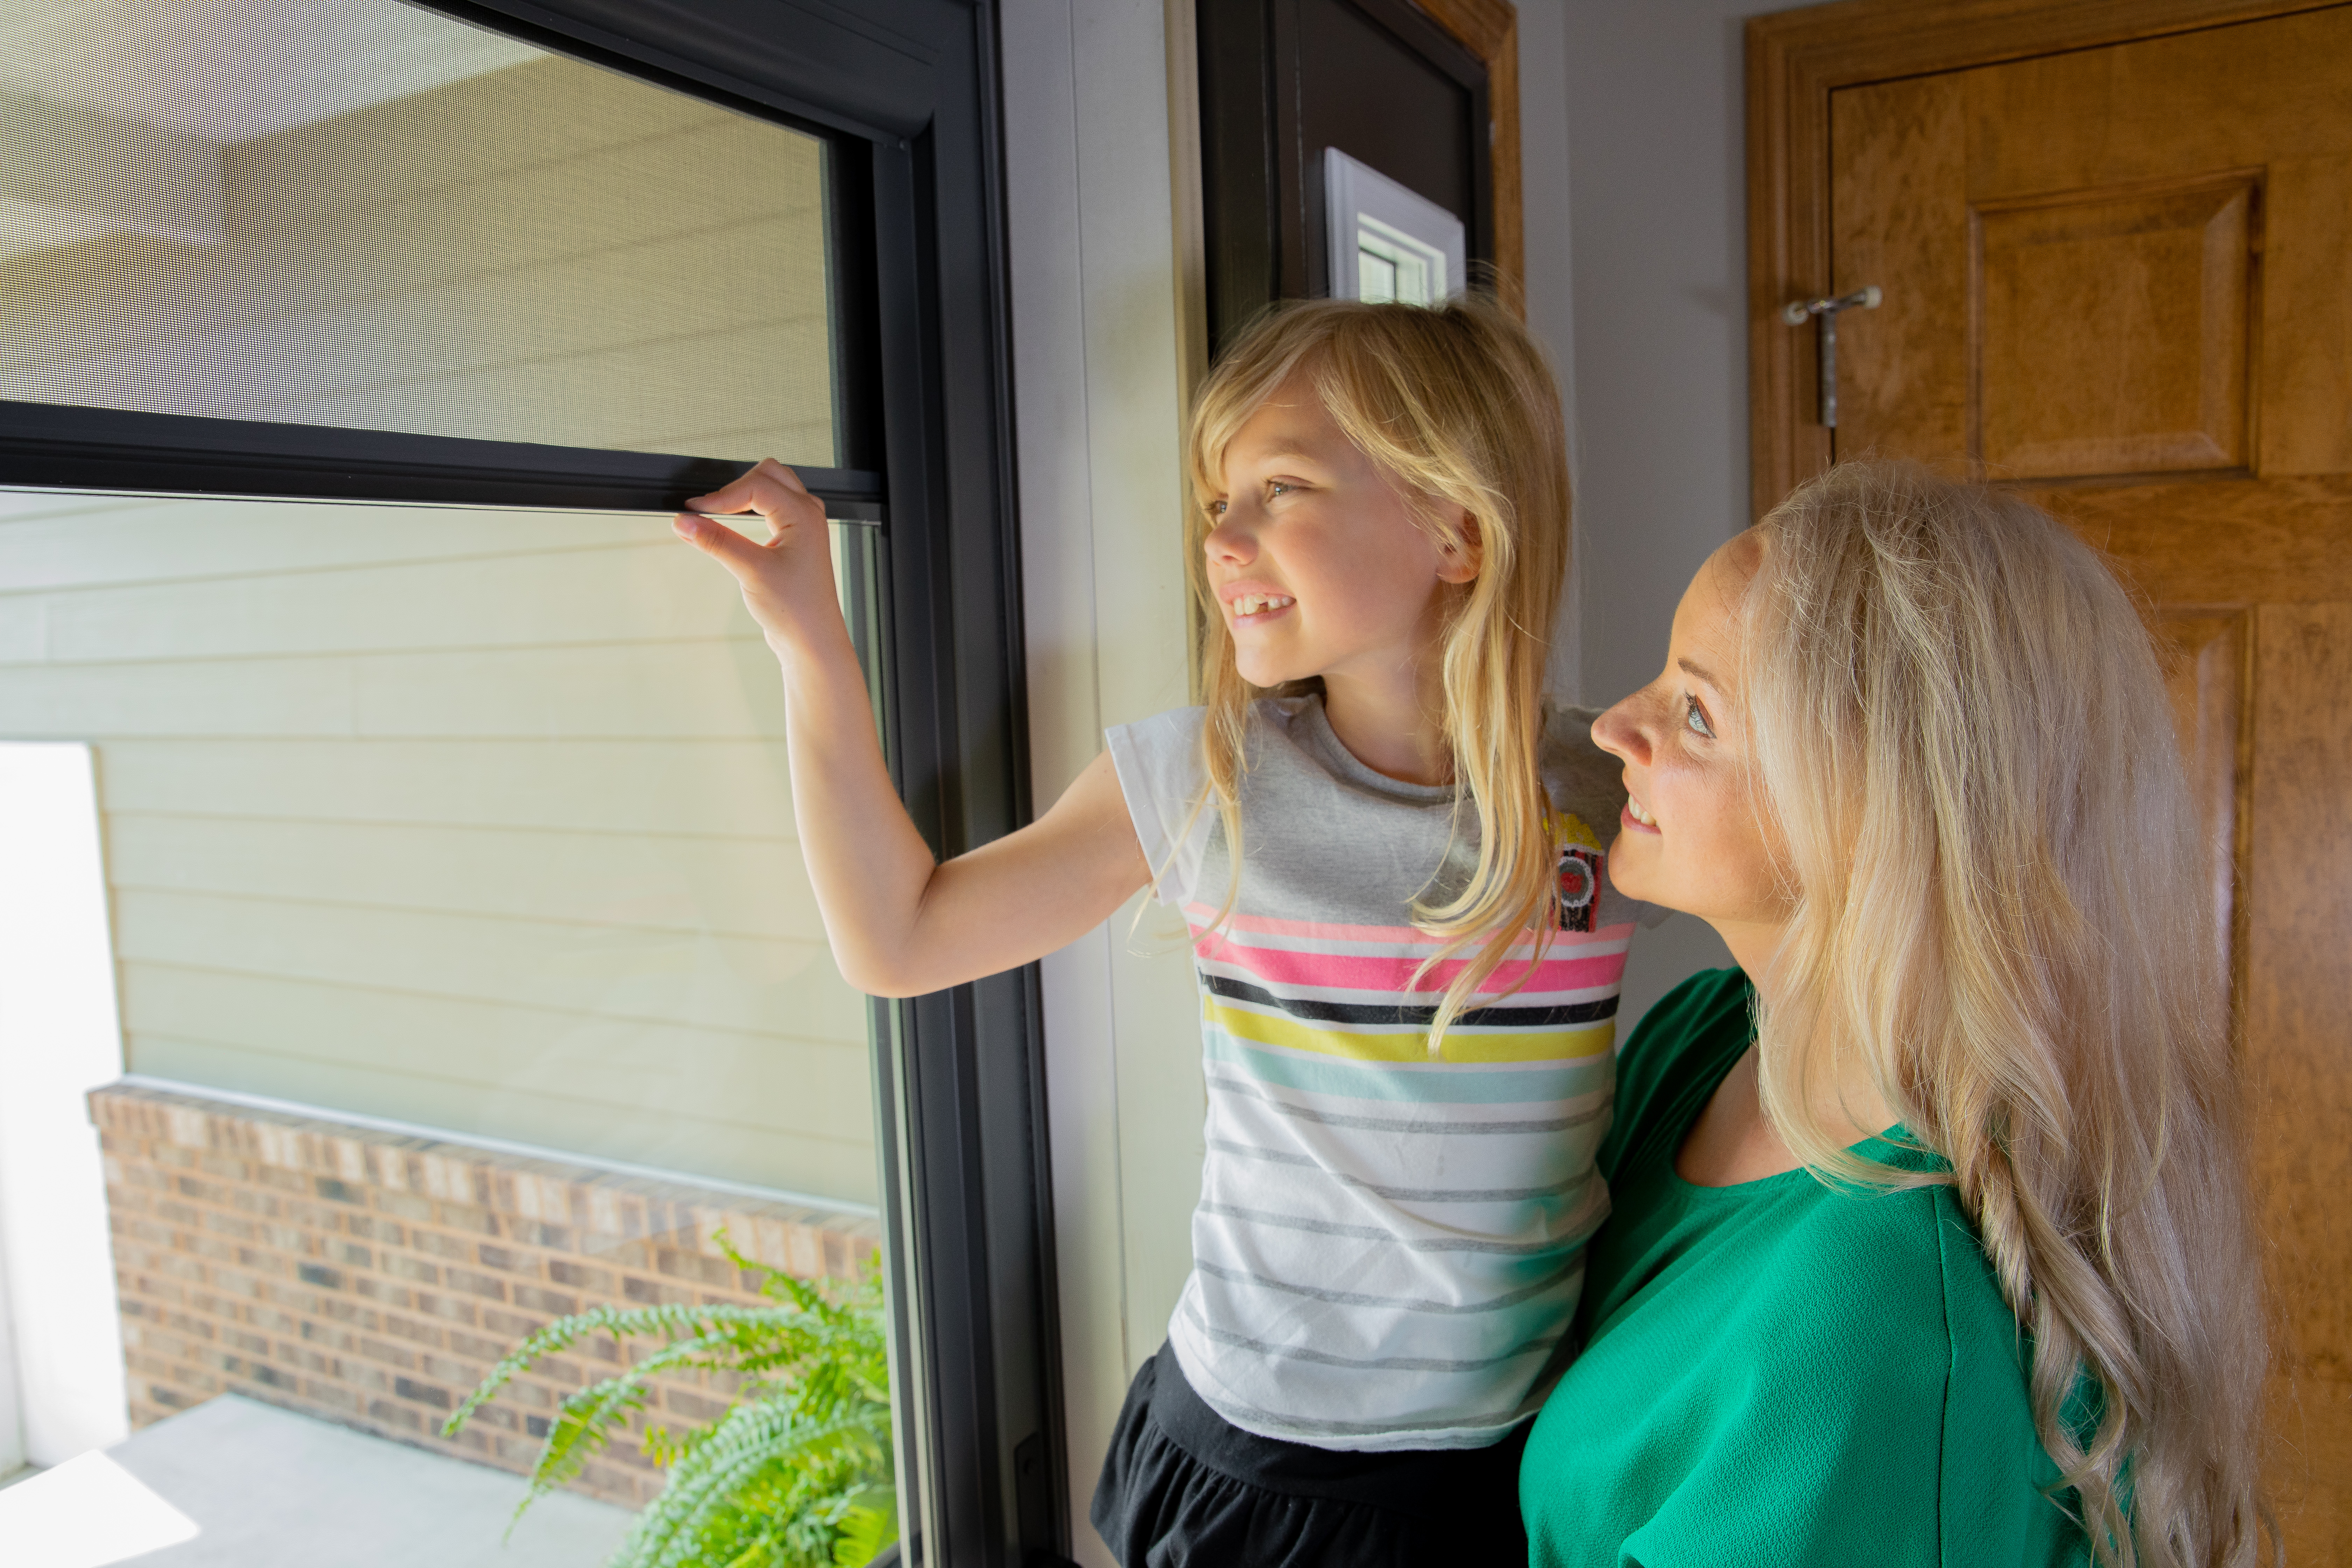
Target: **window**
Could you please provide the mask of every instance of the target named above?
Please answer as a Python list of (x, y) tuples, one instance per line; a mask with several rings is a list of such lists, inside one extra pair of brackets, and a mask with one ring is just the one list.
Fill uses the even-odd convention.
[[(867, 8), (856, 29), (786, 5), (665, 25), (604, 9), (247, 0), (196, 11), (17, 1), (0, 26), (0, 177), (15, 194), (0, 222), (0, 740), (92, 746), (128, 1072), (92, 1100), (116, 1166), (115, 1261), (131, 1345), (129, 1405), (161, 1432), (217, 1391), (424, 1442), (488, 1354), (535, 1322), (596, 1303), (742, 1295), (715, 1232), (762, 1266), (846, 1280), (875, 1255), (888, 1281), (899, 1491), (909, 1560), (982, 1563), (1064, 1550), (1034, 979), (1018, 973), (906, 1004), (870, 1004), (834, 974), (793, 850), (774, 668), (724, 579), (667, 537), (666, 511), (764, 454), (793, 461), (835, 517), (835, 562), (901, 793), (943, 854), (1005, 831), (1025, 814), (996, 372), (1002, 356), (984, 16), (915, 0)], [(523, 1400), (450, 1451), (511, 1464), (546, 1421)], [(588, 1475), (601, 1496), (640, 1501), (660, 1480), (618, 1456)], [(719, 1405), (686, 1388), (657, 1402), (673, 1426)]]
[(1329, 294), (1334, 298), (1434, 305), (1462, 288), (1465, 280), (1465, 226), (1452, 213), (1335, 148), (1324, 149)]

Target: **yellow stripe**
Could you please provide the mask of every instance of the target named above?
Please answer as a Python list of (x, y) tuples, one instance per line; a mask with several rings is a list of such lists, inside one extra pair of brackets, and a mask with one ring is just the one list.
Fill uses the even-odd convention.
[[(1204, 1018), (1240, 1039), (1329, 1056), (1366, 1061), (1422, 1062), (1429, 1060), (1426, 1032), (1360, 1033), (1310, 1024), (1290, 1017), (1243, 1010), (1204, 995)], [(1507, 1030), (1483, 1032), (1459, 1028), (1448, 1030), (1439, 1060), (1462, 1063), (1531, 1062), (1584, 1058), (1607, 1052), (1613, 1043), (1614, 1020), (1562, 1030)]]

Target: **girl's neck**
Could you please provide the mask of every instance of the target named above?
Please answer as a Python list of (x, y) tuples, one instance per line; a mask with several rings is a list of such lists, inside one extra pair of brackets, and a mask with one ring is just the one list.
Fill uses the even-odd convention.
[(1376, 773), (1401, 782), (1427, 785), (1448, 784), (1454, 781), (1453, 755), (1442, 725), (1443, 691), (1433, 672), (1422, 674), (1432, 661), (1425, 658), (1396, 670), (1381, 672), (1370, 678), (1355, 671), (1329, 670), (1323, 675), (1325, 713), (1335, 735), (1351, 755)]

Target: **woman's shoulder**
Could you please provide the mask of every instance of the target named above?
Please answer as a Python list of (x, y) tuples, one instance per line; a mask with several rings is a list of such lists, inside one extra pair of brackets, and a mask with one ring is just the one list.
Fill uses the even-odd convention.
[(1866, 1193), (1827, 1193), (1782, 1253), (1779, 1295), (1784, 1310), (1757, 1326), (1827, 1399), (1868, 1399), (1889, 1418), (1935, 1430), (1941, 1532), (1948, 1546), (2000, 1542), (2039, 1561), (2079, 1562), (2082, 1538), (2050, 1500), (2063, 1479), (2041, 1442), (2032, 1412), (2028, 1365), (2030, 1337), (2004, 1297), (1979, 1237), (1954, 1187), (1937, 1185)]

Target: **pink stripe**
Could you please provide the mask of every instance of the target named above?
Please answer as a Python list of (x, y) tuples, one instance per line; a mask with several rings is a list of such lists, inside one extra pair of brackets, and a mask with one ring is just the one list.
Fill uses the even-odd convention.
[[(1196, 942), (1196, 951), (1202, 959), (1230, 963), (1276, 984), (1399, 993), (1405, 992), (1420, 962), (1414, 958), (1330, 953), (1242, 946), (1213, 934)], [(1616, 985), (1622, 978), (1627, 954), (1621, 952), (1584, 958), (1550, 958), (1534, 965), (1527, 988), (1541, 992), (1579, 990)], [(1451, 959), (1432, 966), (1420, 988), (1442, 990), (1472, 961)], [(1513, 984), (1530, 965), (1507, 959), (1496, 971), (1493, 985)]]
[[(1364, 926), (1288, 921), (1236, 914), (1224, 921), (1223, 930), (1245, 934), (1263, 934), (1315, 940), (1430, 946), (1432, 938), (1413, 926)], [(1625, 940), (1633, 927), (1629, 921), (1588, 933), (1554, 931), (1551, 946), (1556, 949)], [(1195, 902), (1183, 911), (1196, 934), (1215, 921), (1217, 905)]]

